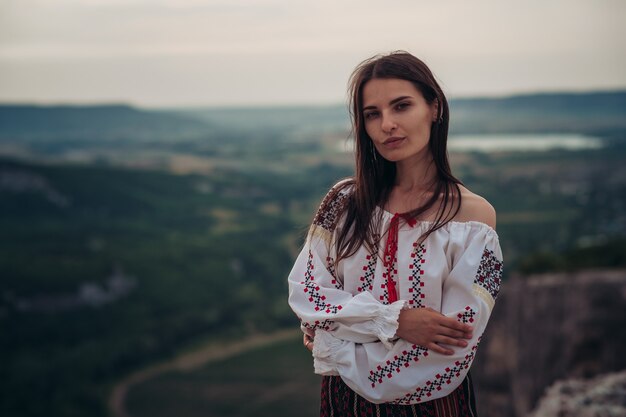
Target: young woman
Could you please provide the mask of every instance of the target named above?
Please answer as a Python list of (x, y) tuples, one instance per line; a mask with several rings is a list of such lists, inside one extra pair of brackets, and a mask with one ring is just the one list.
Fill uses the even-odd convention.
[(447, 100), (428, 67), (415, 57), (403, 51), (368, 59), (357, 67), (351, 78), (351, 110), (356, 148), (356, 171), (354, 177), (341, 181), (330, 190), (317, 212), (303, 248), (289, 276), (289, 304), (301, 321), (305, 347), (312, 351), (315, 372), (322, 375), (321, 416), (476, 416), (474, 399), (468, 371), (498, 294), (502, 273), (502, 256), (495, 228), (495, 210), (485, 199), (469, 191), (451, 173), (446, 148), (449, 117)]

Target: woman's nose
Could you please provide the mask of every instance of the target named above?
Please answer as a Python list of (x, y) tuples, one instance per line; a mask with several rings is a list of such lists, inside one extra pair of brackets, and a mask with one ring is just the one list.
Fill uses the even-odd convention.
[(396, 123), (392, 116), (388, 114), (383, 113), (381, 117), (381, 129), (386, 133), (391, 133), (396, 127)]

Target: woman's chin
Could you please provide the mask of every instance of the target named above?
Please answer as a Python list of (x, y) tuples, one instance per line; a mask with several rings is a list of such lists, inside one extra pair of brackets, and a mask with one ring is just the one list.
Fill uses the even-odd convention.
[(399, 152), (385, 152), (384, 154), (380, 153), (383, 158), (389, 162), (399, 162), (401, 161), (409, 158), (408, 156), (403, 154)]

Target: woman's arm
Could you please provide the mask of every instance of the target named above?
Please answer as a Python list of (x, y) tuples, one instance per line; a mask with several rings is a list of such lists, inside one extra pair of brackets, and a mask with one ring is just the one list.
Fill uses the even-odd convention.
[[(441, 346), (445, 345), (462, 347), (467, 347), (468, 343), (463, 339), (472, 339), (473, 335), (473, 327), (467, 324), (461, 323), (452, 318), (446, 316), (437, 311), (430, 308), (401, 309), (398, 320), (398, 329), (395, 335), (410, 343), (423, 346), (432, 351), (443, 354), (450, 355), (454, 353), (452, 349)], [(305, 330), (303, 337), (303, 345), (312, 352), (314, 345), (314, 334)]]
[(397, 336), (410, 343), (422, 346), (434, 352), (446, 355), (453, 355), (455, 351), (441, 345), (456, 346), (463, 348), (467, 347), (468, 343), (465, 339), (473, 339), (473, 327), (458, 321), (454, 318), (448, 317), (437, 311), (430, 308), (416, 308), (401, 311), (399, 319), (399, 324), (397, 332)]
[(379, 343), (356, 343), (336, 338), (331, 332), (317, 331), (313, 350), (316, 373), (333, 375), (338, 373), (346, 383), (360, 395), (373, 402), (394, 402), (404, 404), (419, 403), (448, 395), (462, 382), (474, 358), (477, 347), (488, 322), (499, 288), (502, 271), (502, 257), (497, 237), (493, 229), (478, 223), (468, 223), (463, 231), (450, 243), (454, 264), (449, 276), (444, 279), (443, 286), (441, 314), (463, 325), (473, 326), (472, 338), (468, 340), (467, 346), (456, 346), (452, 355), (440, 353), (436, 350), (400, 338), (390, 351)]
[[(458, 322), (454, 318), (450, 318), (432, 309), (413, 309), (402, 311), (399, 318), (399, 326), (397, 335), (406, 341), (420, 345), (436, 352), (449, 355), (453, 354), (452, 349), (444, 347), (443, 344), (451, 346), (467, 347), (467, 343), (464, 339), (472, 339), (472, 326)], [(495, 230), (496, 220), (496, 212), (489, 202), (483, 198), (471, 192), (466, 188), (461, 186), (463, 196), (462, 205), (454, 220), (458, 222), (476, 222), (483, 223)]]
[(301, 327), (306, 334), (313, 336), (318, 329), (330, 332), (339, 339), (360, 343), (379, 341), (390, 347), (398, 326), (398, 317), (405, 304), (404, 300), (387, 305), (374, 298), (370, 292), (363, 292), (355, 295), (343, 290), (343, 286), (333, 267), (335, 254), (331, 244), (336, 227), (343, 212), (344, 203), (349, 196), (350, 190), (338, 188), (341, 183), (332, 188), (320, 206), (307, 236), (306, 242), (295, 262), (288, 278), (289, 288), (289, 305), (301, 321)]
[(397, 330), (399, 315), (406, 301), (400, 301), (387, 305), (383, 304), (367, 291), (354, 295), (342, 289), (337, 283), (337, 279), (326, 266), (327, 253), (323, 242), (317, 242), (314, 238), (305, 245), (298, 257), (289, 276), (289, 305), (301, 321), (301, 326), (310, 336), (315, 332), (322, 330), (333, 333), (334, 337), (344, 340), (360, 343), (379, 341), (390, 347)]

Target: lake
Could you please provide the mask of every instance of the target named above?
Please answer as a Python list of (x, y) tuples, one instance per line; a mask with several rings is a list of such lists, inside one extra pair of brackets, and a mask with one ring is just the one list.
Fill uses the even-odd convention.
[[(460, 134), (458, 135), (450, 135), (448, 141), (448, 148), (450, 152), (482, 152), (487, 153), (504, 151), (508, 152), (525, 151), (545, 151), (553, 149), (581, 150), (584, 149), (597, 149), (605, 146), (604, 142), (599, 138), (577, 134)], [(341, 152), (353, 152), (353, 142), (350, 140), (342, 140), (336, 148)]]
[(477, 134), (473, 135), (449, 135), (448, 149), (452, 152), (467, 152), (471, 151), (486, 152), (511, 151), (544, 151), (552, 149), (565, 149), (569, 150), (596, 149), (604, 146), (604, 142), (599, 138), (577, 134)]

